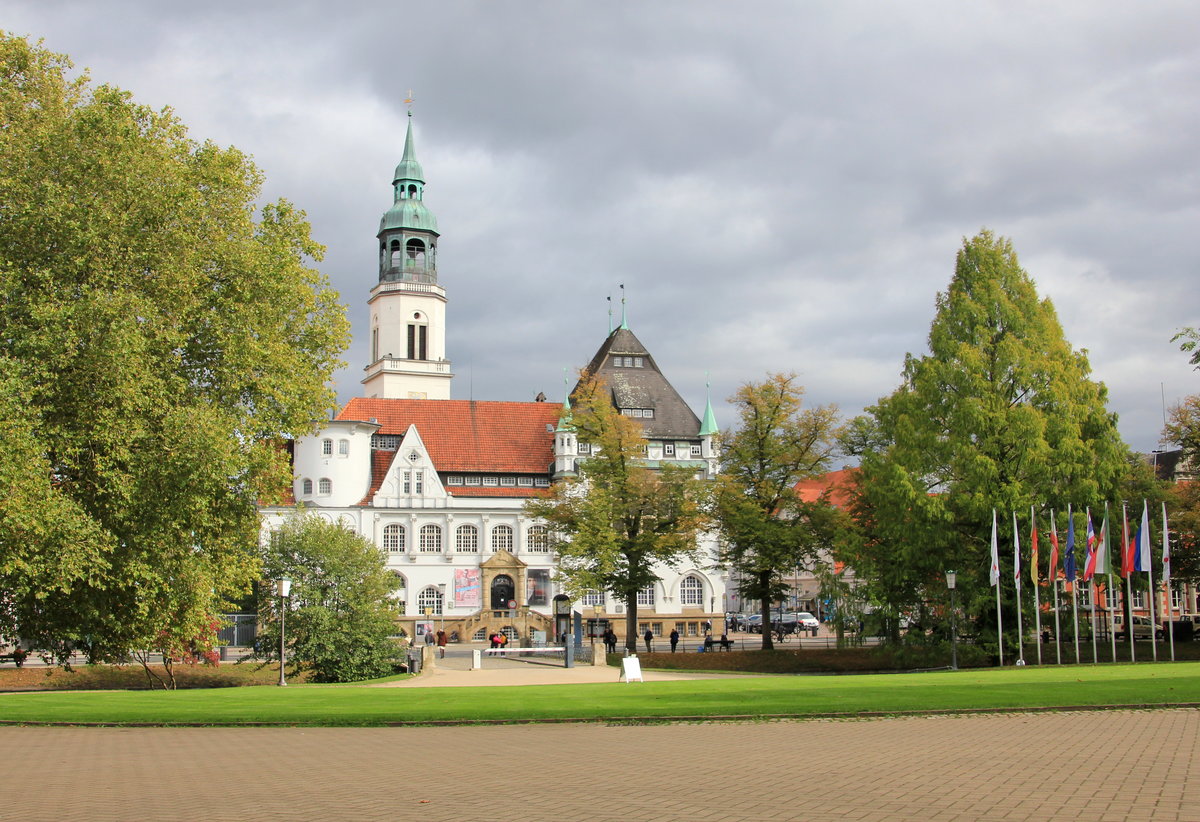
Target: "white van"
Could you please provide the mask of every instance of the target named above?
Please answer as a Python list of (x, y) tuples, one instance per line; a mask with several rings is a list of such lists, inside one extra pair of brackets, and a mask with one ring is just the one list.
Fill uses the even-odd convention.
[[(1149, 640), (1153, 637), (1156, 641), (1165, 637), (1161, 627), (1155, 628), (1148, 617), (1135, 615), (1132, 617), (1133, 631), (1133, 639), (1138, 640)], [(1116, 637), (1119, 641), (1129, 638), (1124, 626), (1123, 615), (1119, 614), (1115, 616), (1116, 630)]]

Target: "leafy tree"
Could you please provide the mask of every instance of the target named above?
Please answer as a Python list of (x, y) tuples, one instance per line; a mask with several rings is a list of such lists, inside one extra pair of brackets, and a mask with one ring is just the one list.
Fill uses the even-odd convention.
[[(316, 682), (346, 682), (363, 680), (391, 674), (398, 646), (389, 637), (395, 633), (398, 608), (393, 598), (397, 578), (387, 569), (384, 557), (370, 540), (316, 515), (302, 511), (288, 518), (271, 534), (263, 566), (267, 580), (290, 579), (292, 584), (284, 629), (290, 668)], [(256, 654), (267, 659), (278, 659), (280, 633), (279, 598), (269, 593), (259, 598), (260, 631), (256, 639)]]
[(603, 383), (585, 373), (572, 398), (574, 406), (570, 421), (580, 441), (591, 445), (592, 456), (580, 463), (576, 476), (557, 483), (546, 497), (528, 501), (526, 512), (551, 524), (551, 541), (559, 557), (559, 576), (576, 595), (587, 590), (610, 591), (626, 605), (626, 646), (632, 651), (637, 651), (637, 593), (659, 580), (654, 568), (659, 563), (672, 567), (697, 554), (697, 537), (707, 523), (704, 482), (695, 478), (693, 469), (669, 465), (653, 470), (645, 466), (646, 441), (639, 423), (619, 413)]
[(724, 542), (722, 559), (737, 571), (741, 596), (760, 601), (763, 620), (762, 648), (772, 649), (771, 604), (785, 595), (784, 573), (791, 569), (814, 566), (820, 548), (829, 547), (836, 513), (827, 499), (805, 503), (794, 489), (798, 482), (826, 472), (837, 449), (838, 417), (836, 406), (802, 407), (803, 391), (794, 374), (773, 374), (761, 383), (746, 383), (730, 399), (740, 414), (737, 427), (722, 437), (722, 473), (717, 479), (714, 510)]
[[(1105, 386), (1091, 380), (1086, 353), (1070, 349), (1049, 299), (1039, 299), (1032, 279), (1020, 266), (1010, 242), (985, 231), (963, 243), (949, 288), (938, 296), (926, 356), (906, 356), (902, 385), (853, 424), (845, 444), (862, 457), (854, 512), (859, 530), (853, 546), (844, 551), (883, 616), (926, 621), (928, 603), (945, 601), (944, 570), (958, 570), (960, 599), (986, 622), (992, 612), (987, 572), (992, 512), (998, 510), (1003, 538), (1012, 546), (1011, 512), (1018, 512), (1026, 529), (1031, 504), (1039, 511), (1044, 531), (1050, 507), (1065, 512), (1067, 505), (1098, 507), (1104, 499), (1114, 499), (1125, 474), (1127, 449), (1118, 436), (1114, 416), (1107, 411)], [(1011, 569), (1001, 578), (1011, 581)]]
[(1200, 465), (1200, 395), (1190, 395), (1170, 410), (1168, 421), (1163, 433), (1164, 439), (1179, 446), (1183, 451), (1183, 457), (1192, 465)]
[(240, 151), (192, 141), (175, 115), (136, 104), (127, 92), (72, 76), (68, 59), (0, 32), (0, 414), (7, 446), (0, 455), (0, 591), (0, 634), (16, 635), (59, 659), (80, 648), (93, 660), (123, 660), (135, 649), (170, 651), (207, 634), (225, 599), (242, 594), (257, 576), (257, 503), (275, 498), (291, 478), (277, 439), (305, 431), (333, 405), (329, 381), (347, 341), (347, 323), (335, 295), (308, 262), (322, 256), (302, 213), (283, 200), (255, 210), (262, 176)]
[[(1174, 538), (1172, 548), (1172, 575), (1177, 581), (1200, 582), (1200, 483), (1193, 476), (1174, 484), (1170, 490), (1171, 501), (1167, 504), (1173, 512), (1171, 527)], [(1193, 394), (1171, 409), (1163, 434), (1164, 440), (1179, 446), (1184, 451), (1179, 466), (1181, 473), (1194, 474), (1200, 464), (1200, 395)], [(1189, 361), (1200, 369), (1200, 350), (1196, 347), (1200, 338), (1200, 332), (1193, 328), (1184, 328), (1172, 340), (1187, 339), (1179, 347), (1185, 352), (1193, 352)]]
[(1180, 350), (1191, 354), (1189, 362), (1200, 370), (1200, 330), (1192, 327), (1187, 327), (1182, 329), (1172, 337), (1172, 342), (1180, 342)]

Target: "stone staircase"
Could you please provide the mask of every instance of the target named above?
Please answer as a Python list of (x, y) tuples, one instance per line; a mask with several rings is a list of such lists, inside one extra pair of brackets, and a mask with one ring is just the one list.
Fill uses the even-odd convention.
[(549, 636), (553, 630), (553, 619), (526, 606), (512, 610), (504, 609), (484, 609), (469, 617), (446, 623), (446, 631), (457, 630), (461, 642), (469, 642), (480, 629), (491, 631), (510, 627), (520, 634), (526, 634), (530, 631), (539, 630), (546, 631)]

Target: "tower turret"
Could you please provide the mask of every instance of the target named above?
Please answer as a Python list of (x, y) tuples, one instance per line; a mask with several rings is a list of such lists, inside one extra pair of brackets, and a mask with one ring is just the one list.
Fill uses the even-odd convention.
[(379, 244), (379, 277), (370, 294), (371, 352), (363, 383), (366, 397), (393, 398), (449, 399), (452, 373), (445, 349), (446, 294), (437, 277), (437, 219), (424, 203), (424, 172), (416, 156), (410, 110), (402, 158), (393, 175), (394, 205), (383, 214), (377, 236)]

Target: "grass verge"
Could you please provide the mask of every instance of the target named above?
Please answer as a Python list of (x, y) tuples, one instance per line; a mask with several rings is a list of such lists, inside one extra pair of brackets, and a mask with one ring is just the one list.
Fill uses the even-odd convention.
[(0, 721), (11, 723), (206, 725), (372, 726), (417, 723), (448, 723), (574, 721), (650, 721), (671, 718), (848, 716), (873, 714), (1121, 705), (1200, 705), (1200, 663), (1181, 663), (957, 671), (920, 674), (829, 677), (740, 677), (733, 679), (575, 685), (401, 689), (296, 685), (286, 688), (229, 688), (167, 692), (48, 692), (0, 694)]

